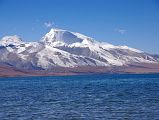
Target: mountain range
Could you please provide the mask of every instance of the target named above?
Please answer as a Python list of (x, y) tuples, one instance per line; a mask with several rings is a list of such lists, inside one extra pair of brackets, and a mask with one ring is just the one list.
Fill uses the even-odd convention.
[(69, 31), (60, 29), (53, 29), (53, 28), (37, 42), (27, 42), (23, 41), (20, 37), (15, 35), (13, 36), (7, 36), (3, 37), (0, 41), (0, 76), (20, 76), (55, 75), (71, 75), (76, 74), (97, 73), (159, 73), (159, 55), (155, 55), (147, 53), (143, 51), (126, 46), (115, 46), (111, 44), (104, 42), (99, 42), (92, 38), (79, 33)]

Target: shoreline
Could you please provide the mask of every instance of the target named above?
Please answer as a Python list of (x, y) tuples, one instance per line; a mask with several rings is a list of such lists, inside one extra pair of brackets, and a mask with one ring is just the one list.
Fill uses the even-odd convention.
[(51, 75), (19, 75), (15, 76), (17, 75), (13, 76), (0, 76), (0, 80), (2, 78), (19, 78), (34, 77), (66, 77), (81, 76), (85, 76), (94, 75), (92, 76), (99, 75), (159, 75), (159, 73), (87, 73), (83, 74), (65, 74), (57, 75), (59, 74)]
[(0, 76), (1, 78), (10, 77), (22, 77), (39, 76), (73, 76), (77, 75), (100, 74), (159, 74), (159, 64), (132, 64), (134, 65), (120, 66), (113, 66), (109, 67), (97, 66), (84, 66), (71, 68), (57, 67), (47, 70), (31, 70), (19, 69), (11, 66), (3, 65), (0, 66)]

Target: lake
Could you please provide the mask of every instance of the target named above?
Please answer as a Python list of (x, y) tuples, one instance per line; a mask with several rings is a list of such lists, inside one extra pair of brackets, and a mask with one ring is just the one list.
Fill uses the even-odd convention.
[(105, 120), (109, 119), (114, 120), (155, 120), (159, 119), (159, 74), (143, 74), (139, 75), (123, 74), (99, 74), (97, 75), (87, 75), (75, 76), (33, 77), (24, 77), (4, 78), (0, 78), (0, 120)]

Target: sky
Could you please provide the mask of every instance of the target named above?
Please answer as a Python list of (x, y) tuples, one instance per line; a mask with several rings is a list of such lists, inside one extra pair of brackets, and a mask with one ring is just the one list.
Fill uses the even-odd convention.
[(145, 51), (154, 54), (159, 54), (159, 0), (0, 0), (0, 38), (7, 35), (17, 35), (21, 37), (25, 41), (38, 41), (52, 28), (58, 28), (81, 33), (88, 36), (92, 37), (99, 41), (103, 42), (107, 42), (116, 45), (125, 45)]

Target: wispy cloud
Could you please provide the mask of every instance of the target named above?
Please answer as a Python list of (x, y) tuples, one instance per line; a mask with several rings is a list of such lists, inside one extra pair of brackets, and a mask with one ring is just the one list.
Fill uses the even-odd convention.
[(50, 22), (46, 22), (44, 23), (45, 27), (49, 28), (53, 27), (54, 23), (49, 21)]
[(127, 30), (118, 28), (117, 29), (116, 27), (115, 32), (117, 32), (122, 35), (125, 34), (126, 34)]

